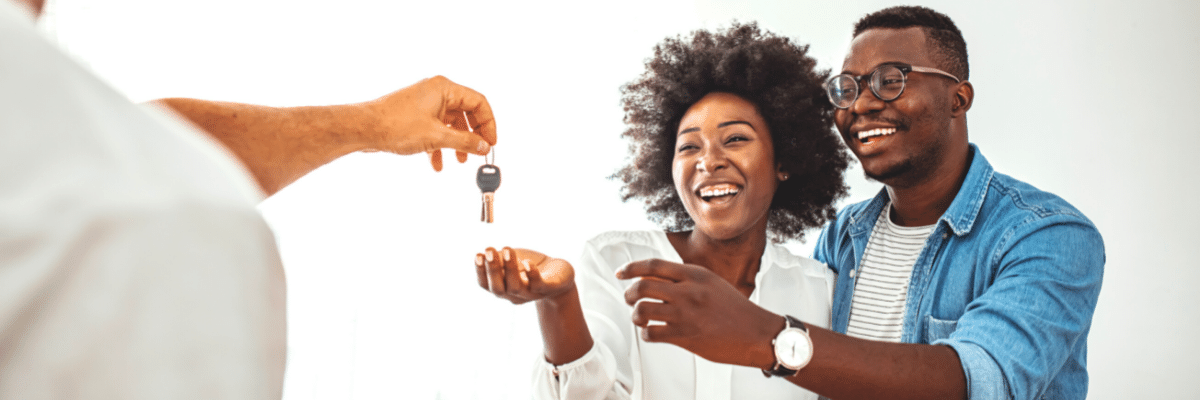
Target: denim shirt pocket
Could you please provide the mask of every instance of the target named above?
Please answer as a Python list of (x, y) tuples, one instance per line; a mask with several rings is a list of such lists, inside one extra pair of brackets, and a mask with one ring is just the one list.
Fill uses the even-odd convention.
[(943, 320), (935, 318), (932, 316), (927, 316), (927, 320), (925, 332), (925, 343), (930, 344), (938, 340), (947, 338), (956, 330), (957, 320)]

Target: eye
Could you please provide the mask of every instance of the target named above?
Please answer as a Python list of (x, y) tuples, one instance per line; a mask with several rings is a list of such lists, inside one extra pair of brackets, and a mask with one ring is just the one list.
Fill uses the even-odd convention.
[(733, 135), (728, 138), (725, 143), (728, 144), (738, 142), (747, 141), (751, 140), (748, 137), (740, 134), (736, 134), (738, 135)]
[(699, 149), (699, 147), (691, 143), (684, 143), (678, 146), (677, 152), (682, 153), (686, 151)]

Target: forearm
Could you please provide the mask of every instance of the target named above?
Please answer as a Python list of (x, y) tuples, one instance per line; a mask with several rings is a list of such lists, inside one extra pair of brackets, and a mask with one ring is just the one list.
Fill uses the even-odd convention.
[(179, 98), (171, 98), (158, 101), (192, 122), (224, 145), (241, 160), (267, 194), (271, 195), (309, 172), (346, 154), (366, 149), (361, 138), (371, 133), (363, 130), (371, 124), (371, 113), (362, 105), (280, 108), (243, 104)]
[(562, 365), (578, 359), (585, 355), (593, 346), (593, 339), (586, 323), (577, 290), (574, 288), (557, 296), (536, 301), (540, 327), (544, 343), (544, 350), (547, 361), (555, 365)]
[(812, 359), (798, 374), (789, 378), (792, 382), (822, 395), (839, 400), (888, 398), (895, 399), (966, 399), (966, 380), (958, 357), (954, 350), (947, 346), (880, 342), (858, 339), (809, 325), (808, 329), (814, 348)]

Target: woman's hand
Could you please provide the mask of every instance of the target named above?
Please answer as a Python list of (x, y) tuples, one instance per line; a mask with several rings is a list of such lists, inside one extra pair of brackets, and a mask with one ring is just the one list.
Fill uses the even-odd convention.
[(564, 260), (548, 257), (536, 251), (504, 247), (500, 252), (490, 247), (475, 256), (475, 262), (479, 286), (499, 297), (508, 300), (515, 304), (520, 304), (531, 301), (546, 299), (552, 300), (575, 290), (574, 273), (572, 266)]
[[(658, 259), (630, 262), (615, 273), (618, 279), (642, 278), (631, 285), (625, 292), (625, 302), (633, 307), (632, 322), (639, 327), (642, 339), (648, 342), (671, 343), (713, 362), (769, 369), (773, 367), (775, 359), (771, 342), (783, 328), (785, 319), (753, 303), (726, 281), (711, 271), (698, 265), (680, 264)], [(659, 321), (665, 324), (651, 325), (649, 321)], [(646, 301), (642, 299), (656, 299), (662, 302)]]

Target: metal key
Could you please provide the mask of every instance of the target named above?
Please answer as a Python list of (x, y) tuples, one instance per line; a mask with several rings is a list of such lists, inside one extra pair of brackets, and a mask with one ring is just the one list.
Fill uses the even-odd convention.
[(500, 185), (501, 181), (501, 176), (500, 169), (493, 164), (490, 163), (480, 166), (477, 172), (477, 184), (482, 193), (482, 203), (481, 222), (493, 223), (494, 218), (493, 209), (494, 193)]

